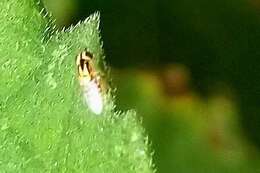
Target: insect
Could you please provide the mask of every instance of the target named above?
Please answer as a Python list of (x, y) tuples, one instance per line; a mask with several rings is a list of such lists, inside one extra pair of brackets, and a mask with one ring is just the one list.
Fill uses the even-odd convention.
[(78, 73), (79, 82), (83, 93), (84, 99), (91, 111), (98, 115), (102, 113), (103, 107), (103, 99), (101, 91), (100, 77), (96, 71), (94, 67), (93, 59), (93, 55), (87, 51), (83, 51), (77, 56), (76, 61), (76, 62)]

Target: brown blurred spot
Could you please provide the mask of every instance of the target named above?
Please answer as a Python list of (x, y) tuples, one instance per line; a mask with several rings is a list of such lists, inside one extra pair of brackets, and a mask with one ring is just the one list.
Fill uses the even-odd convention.
[(177, 64), (167, 65), (162, 71), (161, 78), (162, 87), (164, 91), (164, 93), (168, 96), (180, 96), (185, 95), (189, 92), (190, 74), (188, 70), (185, 66)]

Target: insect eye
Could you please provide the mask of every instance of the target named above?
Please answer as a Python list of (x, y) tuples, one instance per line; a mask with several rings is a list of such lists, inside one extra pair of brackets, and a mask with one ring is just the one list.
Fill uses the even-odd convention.
[(93, 57), (93, 56), (90, 52), (86, 51), (84, 51), (84, 56), (89, 57), (91, 60)]
[(84, 70), (84, 66), (86, 62), (86, 60), (82, 59), (80, 59), (80, 66), (82, 70)]

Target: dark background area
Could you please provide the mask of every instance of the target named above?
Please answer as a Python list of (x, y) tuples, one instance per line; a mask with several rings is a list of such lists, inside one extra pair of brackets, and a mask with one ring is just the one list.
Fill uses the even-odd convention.
[[(45, 2), (53, 12), (62, 19), (66, 18), (68, 20), (56, 20), (59, 26), (68, 26), (84, 19), (95, 11), (101, 11), (101, 32), (106, 56), (106, 60), (115, 72), (115, 81), (118, 88), (118, 105), (120, 109), (136, 108), (143, 114), (162, 114), (163, 118), (144, 117), (144, 123), (151, 138), (156, 152), (161, 154), (155, 154), (155, 162), (158, 166), (159, 172), (169, 172), (172, 168), (165, 169), (174, 162), (179, 159), (170, 156), (182, 153), (164, 154), (163, 148), (178, 145), (167, 142), (167, 138), (176, 138), (177, 129), (182, 129), (175, 119), (173, 124), (169, 123), (169, 119), (165, 118), (167, 114), (179, 114), (175, 111), (170, 113), (157, 106), (158, 98), (153, 102), (146, 98), (140, 103), (126, 94), (130, 92), (134, 95), (138, 92), (139, 85), (135, 84), (140, 82), (140, 78), (134, 76), (145, 76), (151, 74), (162, 83), (169, 85), (165, 80), (165, 70), (172, 64), (181, 64), (188, 71), (191, 90), (208, 102), (209, 98), (219, 92), (228, 95), (232, 95), (232, 103), (236, 104), (237, 116), (237, 122), (241, 125), (239, 133), (244, 135), (243, 141), (247, 141), (253, 146), (260, 146), (260, 58), (260, 4), (255, 0), (221, 0), (217, 1), (199, 0), (195, 1), (191, 0), (176, 1), (158, 0), (131, 1), (109, 0), (97, 0), (93, 1), (81, 0), (70, 1), (66, 6), (70, 7), (73, 3), (74, 11), (67, 8), (56, 10), (62, 5), (62, 1), (56, 1), (56, 6), (51, 4), (50, 0)], [(183, 135), (182, 139), (184, 151), (188, 150), (197, 156), (195, 149), (186, 149), (192, 146), (200, 146), (201, 139), (190, 140), (188, 132), (184, 130), (187, 138)], [(191, 170), (180, 168), (178, 172), (201, 171), (194, 163)], [(203, 163), (208, 156), (201, 155), (203, 162), (197, 164), (211, 165), (215, 162)], [(181, 72), (177, 79), (182, 79), (187, 74)], [(182, 162), (193, 163), (193, 159), (186, 161), (186, 156)], [(153, 83), (146, 77), (143, 83)], [(151, 110), (153, 103), (159, 110)], [(158, 137), (164, 133), (165, 140)], [(224, 172), (230, 172), (226, 169), (218, 169)], [(205, 172), (211, 172), (210, 169), (205, 168)], [(140, 98), (145, 97), (140, 92)], [(128, 86), (122, 84), (127, 81)], [(135, 69), (141, 73), (133, 72)], [(255, 150), (253, 155), (258, 155)], [(254, 156), (252, 160), (258, 160)], [(191, 142), (186, 144), (187, 140)], [(256, 167), (251, 169), (255, 171)], [(128, 79), (125, 81), (121, 78)], [(171, 162), (167, 164), (167, 160)]]

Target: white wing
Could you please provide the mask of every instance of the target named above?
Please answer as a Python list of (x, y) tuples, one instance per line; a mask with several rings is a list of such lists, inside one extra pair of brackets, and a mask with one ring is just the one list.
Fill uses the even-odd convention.
[(85, 83), (84, 82), (83, 89), (83, 94), (86, 102), (91, 111), (98, 115), (102, 113), (103, 107), (103, 102), (101, 93), (99, 88), (97, 84), (94, 80), (90, 81), (89, 81)]

